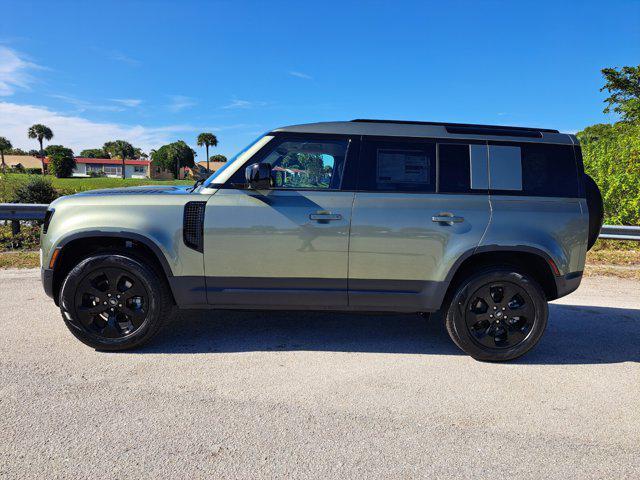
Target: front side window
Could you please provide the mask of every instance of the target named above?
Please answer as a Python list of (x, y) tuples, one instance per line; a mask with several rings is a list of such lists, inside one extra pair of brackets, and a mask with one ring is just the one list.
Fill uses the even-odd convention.
[(293, 189), (336, 189), (340, 188), (349, 142), (348, 140), (291, 140), (282, 141), (263, 157), (260, 163), (268, 163), (272, 166), (273, 184), (274, 188)]

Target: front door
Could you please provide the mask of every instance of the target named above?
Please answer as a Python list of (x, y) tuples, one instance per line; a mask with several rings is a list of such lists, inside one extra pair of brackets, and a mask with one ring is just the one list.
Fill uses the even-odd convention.
[(351, 213), (354, 193), (340, 190), (351, 143), (349, 138), (321, 138), (293, 136), (276, 136), (247, 163), (264, 162), (272, 165), (273, 188), (262, 191), (250, 190), (243, 184), (244, 166), (219, 190), (207, 201), (204, 234), (205, 273), (208, 303), (219, 306), (276, 307), (299, 307), (346, 306), (348, 302), (347, 288), (348, 248)]

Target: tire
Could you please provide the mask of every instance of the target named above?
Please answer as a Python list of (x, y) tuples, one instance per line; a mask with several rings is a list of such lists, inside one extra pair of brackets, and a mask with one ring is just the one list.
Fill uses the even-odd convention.
[(147, 265), (140, 259), (119, 253), (99, 253), (84, 259), (69, 272), (61, 288), (59, 302), (63, 320), (73, 335), (87, 345), (101, 351), (116, 351), (129, 349), (140, 346), (149, 341), (170, 318), (173, 311), (173, 301), (167, 285), (154, 269)]
[(590, 250), (598, 238), (603, 222), (604, 215), (603, 200), (599, 188), (593, 179), (589, 175), (585, 174), (585, 194), (589, 215), (589, 220), (588, 243), (587, 250)]
[(508, 267), (491, 267), (483, 270), (466, 279), (457, 287), (445, 311), (445, 324), (451, 338), (458, 347), (476, 360), (497, 362), (515, 359), (525, 354), (537, 344), (545, 330), (548, 316), (548, 305), (543, 291), (536, 281), (527, 275)]

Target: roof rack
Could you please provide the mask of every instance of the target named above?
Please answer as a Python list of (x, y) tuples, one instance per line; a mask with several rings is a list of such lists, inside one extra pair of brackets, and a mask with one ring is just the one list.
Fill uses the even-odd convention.
[(483, 135), (516, 136), (537, 137), (541, 137), (543, 132), (548, 133), (559, 133), (559, 131), (554, 129), (533, 128), (521, 127), (507, 126), (472, 124), (441, 122), (407, 121), (397, 120), (362, 119), (356, 119), (351, 122), (364, 123), (382, 123), (442, 126), (450, 133), (474, 134)]

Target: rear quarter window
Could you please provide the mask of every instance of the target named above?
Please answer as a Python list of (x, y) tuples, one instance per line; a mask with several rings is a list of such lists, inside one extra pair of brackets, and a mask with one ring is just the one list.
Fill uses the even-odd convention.
[(521, 146), (522, 158), (523, 192), (527, 195), (568, 197), (579, 197), (579, 192), (577, 168), (572, 145), (527, 144)]
[[(492, 193), (538, 196), (567, 197), (579, 197), (580, 193), (578, 169), (572, 145), (562, 145), (531, 143), (527, 142), (517, 143), (490, 142), (490, 163), (491, 189)], [(499, 181), (495, 186), (493, 179), (499, 178), (496, 168), (500, 169), (505, 176), (521, 175), (522, 183), (505, 190)], [(520, 151), (519, 162), (516, 154), (509, 156), (509, 161), (497, 162), (494, 154), (496, 149), (491, 147), (503, 147), (510, 147), (515, 153), (516, 149)]]

